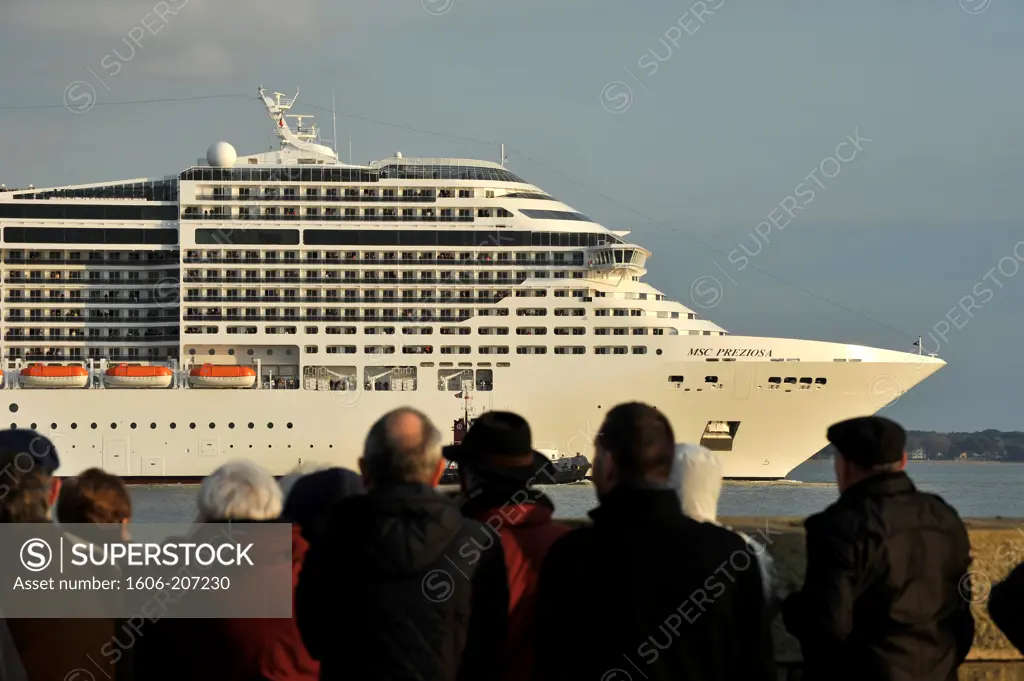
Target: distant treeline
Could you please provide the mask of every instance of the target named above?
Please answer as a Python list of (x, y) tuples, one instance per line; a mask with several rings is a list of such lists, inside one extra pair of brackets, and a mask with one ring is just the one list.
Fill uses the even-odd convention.
[[(1007, 432), (990, 429), (978, 432), (960, 432), (944, 433), (929, 431), (908, 431), (907, 452), (922, 450), (928, 460), (949, 460), (959, 458), (963, 454), (972, 459), (1017, 461), (1024, 462), (1024, 432)], [(819, 452), (814, 458), (830, 458), (834, 453), (834, 448), (830, 445)]]

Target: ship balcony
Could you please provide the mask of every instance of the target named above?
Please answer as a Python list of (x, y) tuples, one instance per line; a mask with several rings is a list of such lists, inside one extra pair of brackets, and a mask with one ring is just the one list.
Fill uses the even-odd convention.
[(371, 224), (381, 222), (447, 222), (470, 223), (475, 221), (475, 216), (420, 216), (374, 215), (367, 216), (355, 215), (333, 215), (327, 214), (313, 215), (252, 213), (246, 214), (235, 214), (217, 211), (203, 214), (196, 212), (184, 212), (180, 215), (182, 220), (202, 221), (244, 221), (249, 220), (267, 222), (305, 221), (312, 222), (358, 222)]
[(41, 324), (56, 325), (76, 325), (87, 324), (92, 326), (107, 325), (116, 325), (120, 327), (128, 325), (147, 326), (155, 324), (178, 324), (178, 313), (174, 311), (169, 314), (132, 318), (128, 317), (123, 318), (99, 315), (65, 315), (61, 316), (53, 315), (30, 317), (7, 315), (3, 318), (7, 325), (36, 325)]
[(119, 306), (150, 306), (167, 307), (173, 300), (175, 308), (177, 305), (176, 298), (172, 296), (168, 299), (158, 298), (143, 298), (135, 299), (126, 297), (122, 298), (107, 297), (101, 298), (73, 298), (62, 296), (40, 297), (27, 298), (8, 295), (4, 300), (5, 304), (20, 306), (20, 305), (37, 306), (41, 304), (49, 304), (83, 306), (98, 306), (102, 307)]
[(343, 259), (313, 259), (237, 258), (207, 258), (196, 256), (187, 256), (184, 260), (185, 265), (208, 265), (213, 264), (279, 267), (289, 265), (351, 267), (364, 265), (417, 267), (421, 266), (498, 267), (512, 267), (527, 268), (535, 266), (544, 267), (584, 267), (583, 259), (569, 260), (540, 259), (536, 260), (446, 259)]
[(4, 337), (4, 342), (10, 345), (26, 344), (31, 345), (46, 345), (54, 342), (85, 343), (92, 345), (99, 344), (118, 345), (123, 343), (134, 344), (138, 343), (147, 344), (165, 344), (169, 342), (176, 342), (180, 340), (180, 335), (176, 330), (170, 334), (141, 334), (129, 336), (124, 334), (117, 336), (91, 336), (64, 334), (43, 336), (25, 336), (21, 337), (7, 333)]
[(315, 306), (400, 304), (407, 306), (413, 306), (421, 304), (496, 304), (508, 296), (493, 295), (485, 297), (419, 297), (415, 298), (363, 297), (326, 298), (316, 297), (253, 297), (249, 298), (220, 296), (186, 297), (181, 304), (228, 303), (237, 305), (286, 306), (301, 304), (310, 304)]
[[(450, 285), (485, 287), (498, 287), (522, 284), (528, 277), (487, 280), (437, 278), (401, 279), (363, 279), (317, 276), (293, 277), (247, 277), (207, 276), (200, 278), (185, 278), (184, 284), (190, 286), (229, 284), (328, 284), (357, 287), (361, 285), (385, 286)], [(564, 280), (569, 282), (574, 280)]]
[(23, 357), (10, 357), (9, 360), (21, 359), (30, 363), (43, 362), (66, 363), (74, 363), (83, 364), (89, 359), (97, 362), (102, 359), (107, 359), (110, 363), (129, 362), (162, 362), (175, 356), (169, 354), (165, 355), (151, 354), (144, 356), (136, 354), (116, 354), (112, 353), (93, 353), (89, 357), (66, 355), (62, 353), (53, 354), (37, 353), (28, 354)]
[(194, 201), (237, 202), (241, 203), (256, 202), (272, 202), (285, 201), (289, 202), (362, 203), (436, 203), (437, 197), (433, 196), (367, 196), (333, 195), (318, 194), (314, 195), (294, 195), (270, 194), (252, 192), (248, 195), (210, 194), (197, 194)]
[(404, 314), (380, 315), (373, 314), (355, 315), (311, 315), (299, 317), (244, 315), (239, 316), (218, 314), (214, 315), (184, 315), (184, 321), (195, 322), (266, 323), (278, 324), (285, 323), (296, 324), (310, 322), (323, 322), (350, 323), (367, 322), (375, 323), (384, 322), (406, 322), (439, 323), (461, 322), (470, 319), (471, 315)]
[(176, 270), (168, 270), (165, 276), (150, 276), (145, 278), (129, 279), (102, 279), (79, 277), (30, 277), (11, 275), (4, 278), (4, 283), (11, 285), (52, 288), (57, 287), (117, 287), (132, 287), (149, 286), (177, 278), (180, 271)]
[(633, 275), (642, 274), (646, 272), (645, 266), (646, 260), (650, 255), (650, 251), (634, 245), (601, 246), (586, 249), (587, 269), (604, 273), (608, 273), (620, 270)]
[(56, 258), (32, 258), (5, 256), (3, 262), (8, 265), (27, 265), (31, 266), (56, 265), (67, 265), (97, 267), (150, 267), (156, 265), (176, 265), (179, 259), (176, 252), (170, 257), (155, 259), (110, 259)]

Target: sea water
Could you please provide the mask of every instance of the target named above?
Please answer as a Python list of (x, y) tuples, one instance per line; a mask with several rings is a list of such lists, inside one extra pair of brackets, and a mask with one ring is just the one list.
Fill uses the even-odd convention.
[[(1024, 517), (1024, 464), (976, 462), (911, 462), (906, 470), (920, 489), (940, 495), (965, 518)], [(721, 516), (806, 516), (823, 509), (838, 497), (831, 461), (808, 461), (793, 471), (787, 480), (771, 482), (725, 482), (718, 511)], [(135, 522), (186, 523), (195, 520), (197, 485), (143, 485), (131, 487)], [(590, 482), (570, 485), (545, 486), (544, 490), (555, 503), (557, 517), (582, 517), (597, 505), (596, 494)]]

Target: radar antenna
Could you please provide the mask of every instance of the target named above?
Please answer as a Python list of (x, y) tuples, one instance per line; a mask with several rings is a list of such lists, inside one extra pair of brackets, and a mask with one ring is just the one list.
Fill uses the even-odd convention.
[[(338, 156), (336, 151), (319, 143), (319, 128), (314, 124), (307, 127), (303, 125), (303, 119), (309, 119), (314, 117), (308, 114), (292, 114), (288, 113), (297, 100), (299, 89), (294, 97), (288, 98), (283, 93), (274, 92), (272, 97), (267, 94), (264, 88), (260, 85), (259, 93), (267, 109), (271, 119), (275, 124), (275, 132), (280, 139), (282, 149), (289, 147), (312, 156), (318, 160), (337, 163)], [(296, 123), (295, 130), (289, 125), (288, 119), (295, 119)]]

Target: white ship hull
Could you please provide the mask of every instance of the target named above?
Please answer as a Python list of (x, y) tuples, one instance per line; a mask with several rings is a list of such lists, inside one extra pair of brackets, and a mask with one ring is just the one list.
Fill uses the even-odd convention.
[[(495, 372), (495, 391), (471, 393), (472, 410), (503, 409), (518, 411), (531, 421), (536, 447), (592, 457), (592, 442), (609, 407), (634, 399), (655, 405), (669, 417), (679, 442), (699, 442), (709, 422), (739, 422), (731, 451), (720, 451), (726, 478), (780, 479), (826, 444), (825, 431), (836, 420), (873, 413), (940, 368), (942, 360), (898, 352), (809, 341), (729, 337), (715, 344), (729, 349), (755, 343), (778, 354), (803, 358), (797, 363), (744, 358), (731, 362), (710, 362), (686, 356), (699, 340), (679, 339), (677, 357), (622, 358), (631, 361), (611, 362), (606, 358), (528, 357)], [(191, 478), (206, 475), (228, 459), (249, 457), (279, 476), (292, 470), (298, 463), (314, 461), (355, 468), (367, 429), (386, 411), (406, 404), (424, 411), (444, 433), (463, 413), (463, 401), (426, 383), (415, 391), (236, 390), (232, 392), (183, 389), (116, 390), (2, 391), (3, 403), (18, 406), (9, 416), (17, 427), (34, 427), (53, 439), (61, 457), (60, 475), (73, 475), (93, 465), (123, 476)], [(768, 387), (771, 375), (826, 378), (826, 385)], [(666, 380), (672, 374), (684, 375), (687, 390)], [(721, 389), (702, 383), (711, 371), (718, 377)], [(843, 355), (860, 361), (834, 361)]]
[[(729, 478), (781, 478), (824, 446), (826, 428), (837, 420), (876, 412), (944, 365), (936, 358), (835, 343), (736, 336), (645, 282), (650, 251), (625, 239), (630, 231), (610, 230), (507, 169), (503, 162), (394, 156), (364, 165), (344, 164), (291, 109), (296, 99), (259, 89), (281, 149), (239, 157), (227, 142), (210, 146), (205, 160), (170, 177), (0, 192), (0, 352), (7, 379), (0, 394), (13, 427), (35, 428), (55, 440), (65, 476), (93, 466), (131, 478), (197, 478), (233, 458), (250, 458), (280, 475), (309, 460), (355, 468), (369, 426), (387, 411), (407, 404), (425, 412), (445, 435), (469, 408), (474, 416), (488, 409), (515, 410), (530, 420), (537, 448), (568, 456), (592, 455), (592, 442), (608, 410), (625, 401), (642, 401), (664, 410), (680, 442), (698, 442), (719, 451)], [(133, 387), (157, 378), (103, 379), (104, 369), (127, 362), (172, 368), (174, 387)], [(19, 379), (19, 369), (36, 362), (88, 366), (91, 377)], [(205, 363), (252, 369), (252, 377), (188, 376), (191, 369)]]

